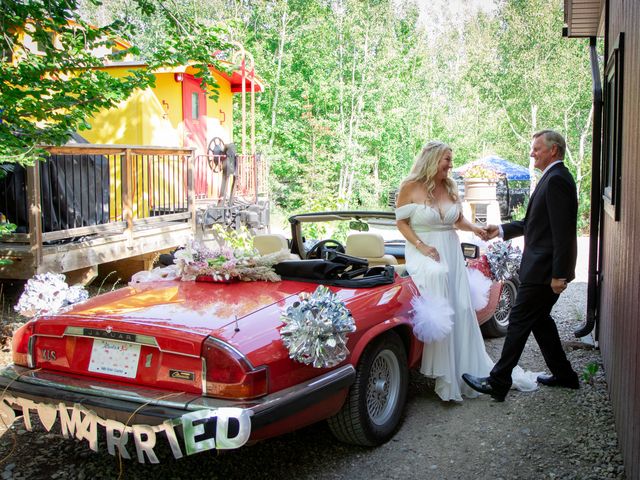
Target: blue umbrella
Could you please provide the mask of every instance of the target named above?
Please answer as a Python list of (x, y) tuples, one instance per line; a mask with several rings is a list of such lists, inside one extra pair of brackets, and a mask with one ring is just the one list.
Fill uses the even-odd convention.
[(478, 165), (495, 171), (500, 174), (506, 175), (508, 181), (530, 180), (530, 177), (528, 169), (502, 158), (495, 156), (488, 156), (463, 165), (453, 170), (456, 173), (464, 177), (464, 173), (473, 166)]

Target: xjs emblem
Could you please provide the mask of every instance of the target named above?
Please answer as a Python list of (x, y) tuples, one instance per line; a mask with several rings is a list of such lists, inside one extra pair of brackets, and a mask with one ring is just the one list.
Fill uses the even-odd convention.
[(41, 350), (42, 358), (46, 361), (55, 361), (57, 358), (56, 352), (52, 350), (44, 349)]
[(171, 378), (190, 381), (194, 380), (195, 376), (193, 372), (177, 370), (169, 370), (169, 375)]

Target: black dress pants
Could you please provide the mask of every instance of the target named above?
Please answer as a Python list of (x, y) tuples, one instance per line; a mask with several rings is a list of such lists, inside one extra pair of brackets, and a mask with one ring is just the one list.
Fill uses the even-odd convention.
[(489, 383), (497, 391), (506, 393), (511, 386), (512, 382), (511, 376), (513, 368), (517, 365), (531, 331), (539, 346), (545, 361), (553, 375), (561, 379), (571, 379), (577, 377), (562, 347), (556, 325), (550, 313), (559, 296), (555, 294), (549, 285), (527, 284), (521, 284), (518, 290), (515, 303), (510, 315), (508, 331), (500, 358), (490, 373)]

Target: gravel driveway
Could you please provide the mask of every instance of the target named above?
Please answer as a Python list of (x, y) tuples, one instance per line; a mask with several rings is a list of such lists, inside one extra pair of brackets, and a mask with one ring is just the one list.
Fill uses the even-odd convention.
[[(571, 362), (578, 373), (591, 363), (601, 367), (578, 391), (544, 387), (530, 393), (512, 392), (504, 403), (495, 403), (487, 396), (460, 403), (444, 403), (435, 396), (432, 383), (417, 373), (412, 374), (405, 421), (397, 435), (385, 445), (371, 449), (344, 445), (335, 440), (323, 422), (291, 434), (223, 454), (205, 453), (178, 460), (158, 445), (156, 449), (162, 463), (158, 465), (141, 465), (125, 459), (121, 471), (117, 458), (92, 452), (84, 442), (63, 439), (40, 428), (28, 433), (19, 420), (0, 439), (1, 479), (114, 479), (201, 479), (348, 479), (352, 480), (391, 479), (582, 479), (625, 478), (599, 352), (589, 348), (576, 348), (572, 331), (584, 318), (587, 284), (581, 275), (562, 295), (554, 313)], [(530, 339), (520, 364), (527, 370), (544, 370), (544, 364), (536, 344)], [(498, 339), (485, 342), (490, 355), (498, 358), (503, 340)]]

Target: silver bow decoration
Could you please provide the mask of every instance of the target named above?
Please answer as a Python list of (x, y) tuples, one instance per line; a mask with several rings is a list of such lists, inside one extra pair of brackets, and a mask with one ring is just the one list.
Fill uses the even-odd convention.
[(280, 317), (285, 325), (281, 328), (280, 333), (283, 343), (288, 350), (291, 359), (306, 364), (311, 364), (316, 368), (324, 368), (336, 366), (345, 359), (349, 352), (346, 346), (347, 334), (356, 331), (355, 324), (350, 312), (342, 301), (338, 300), (335, 294), (326, 287), (321, 285), (312, 294), (304, 293), (299, 295), (300, 300), (295, 302), (284, 311)]
[(65, 308), (76, 303), (83, 302), (89, 298), (88, 292), (81, 286), (70, 286), (66, 283), (64, 274), (45, 273), (36, 275), (27, 281), (24, 291), (19, 299), (18, 304), (13, 308), (21, 315), (28, 318), (41, 315), (52, 315), (61, 312)]
[(510, 279), (517, 275), (519, 270), (522, 257), (522, 253), (519, 247), (514, 247), (510, 241), (500, 241), (489, 244), (486, 255), (493, 276), (497, 281), (502, 281)]

